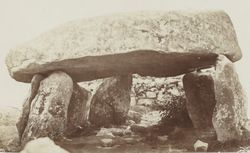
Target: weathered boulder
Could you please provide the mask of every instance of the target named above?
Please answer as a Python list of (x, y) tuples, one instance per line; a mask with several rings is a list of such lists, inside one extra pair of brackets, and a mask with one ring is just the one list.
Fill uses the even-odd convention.
[(183, 77), (183, 82), (186, 98), (187, 99), (186, 104), (188, 112), (189, 115), (195, 128), (200, 129), (212, 128), (213, 127), (212, 120), (213, 111), (215, 106), (216, 101), (215, 99), (214, 86), (213, 71), (208, 71), (204, 72), (200, 71), (198, 72), (194, 72), (187, 74)]
[(37, 75), (34, 75), (31, 82), (31, 86), (29, 91), (28, 96), (25, 100), (23, 104), (23, 106), (22, 111), (18, 120), (16, 124), (18, 131), (20, 140), (22, 137), (22, 135), (26, 127), (28, 121), (30, 110), (30, 108), (32, 101), (35, 97), (39, 88), (40, 84), (40, 82), (45, 78), (41, 75), (39, 74), (35, 74)]
[(173, 12), (142, 12), (127, 14), (112, 15), (105, 17), (98, 17), (74, 21), (72, 21), (43, 34), (39, 37), (25, 44), (18, 46), (10, 51), (6, 58), (6, 62), (10, 75), (18, 81), (25, 82), (30, 82), (34, 74), (40, 73), (44, 74), (51, 71), (60, 69), (68, 74), (77, 82), (130, 73), (137, 73), (143, 75), (163, 77), (169, 76), (173, 76), (189, 72), (197, 68), (206, 67), (213, 64), (216, 58), (217, 54), (223, 54), (233, 61), (238, 61), (241, 57), (241, 52), (237, 42), (235, 31), (228, 15), (221, 11), (187, 12), (171, 11)]
[(43, 137), (45, 138), (39, 138), (35, 140), (31, 141), (25, 145), (25, 148), (19, 153), (69, 153), (69, 152), (57, 145), (50, 139), (47, 137)]
[(67, 128), (65, 132), (66, 135), (69, 136), (79, 135), (79, 130), (84, 130), (85, 127), (88, 126), (88, 118), (90, 106), (91, 93), (85, 89), (81, 87), (76, 83), (74, 83), (73, 86), (73, 91), (68, 108), (67, 119)]
[(231, 140), (241, 140), (243, 137), (243, 128), (245, 121), (247, 118), (247, 105), (246, 107), (247, 101), (246, 96), (241, 85), (237, 74), (234, 67), (233, 63), (229, 61), (226, 57), (220, 56), (216, 65), (215, 75), (214, 82), (214, 90), (216, 102), (215, 108), (212, 119), (213, 125), (217, 134), (218, 140), (223, 142)]
[(0, 109), (0, 126), (11, 126), (15, 125), (18, 119), (19, 113), (20, 115), (20, 110), (18, 108), (7, 106), (1, 106)]
[(102, 126), (108, 126), (112, 124), (120, 124), (125, 123), (129, 109), (130, 105), (130, 94), (132, 82), (132, 78), (130, 74), (125, 76), (121, 76), (108, 78), (104, 79), (102, 84), (99, 87), (95, 94), (93, 95), (90, 108), (89, 117), (89, 121), (93, 124), (99, 127)]
[(3, 105), (0, 109), (0, 149), (10, 152), (20, 151), (19, 143), (19, 137), (17, 129), (15, 125), (18, 119), (19, 113), (20, 115), (20, 110), (16, 108), (12, 107), (3, 107)]
[(20, 151), (21, 147), (20, 149), (20, 144), (18, 132), (15, 125), (7, 125), (9, 126), (4, 125), (0, 125), (0, 149), (2, 149), (9, 152), (13, 152)]
[(22, 145), (26, 144), (30, 140), (41, 137), (49, 137), (55, 139), (61, 137), (66, 128), (67, 116), (68, 107), (73, 90), (73, 81), (66, 73), (58, 71), (51, 74), (46, 78), (40, 82), (40, 86), (37, 92), (37, 94), (34, 98), (31, 105), (30, 110), (28, 121), (21, 140)]

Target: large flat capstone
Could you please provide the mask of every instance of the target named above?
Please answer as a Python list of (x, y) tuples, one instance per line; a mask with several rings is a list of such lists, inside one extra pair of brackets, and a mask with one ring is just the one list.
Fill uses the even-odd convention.
[(143, 12), (122, 14), (91, 18), (73, 21), (66, 23), (24, 44), (10, 50), (6, 58), (6, 64), (10, 74), (15, 80), (23, 82), (30, 82), (33, 75), (38, 73), (45, 74), (51, 71), (60, 70), (65, 72), (71, 76), (75, 81), (84, 81), (130, 73), (138, 73), (143, 76), (145, 75), (162, 77), (178, 75), (189, 72), (194, 69), (207, 66), (213, 64), (218, 54), (223, 54), (233, 62), (241, 59), (241, 53), (233, 26), (229, 17), (226, 13), (219, 11), (193, 12), (185, 12), (174, 11), (170, 12)]

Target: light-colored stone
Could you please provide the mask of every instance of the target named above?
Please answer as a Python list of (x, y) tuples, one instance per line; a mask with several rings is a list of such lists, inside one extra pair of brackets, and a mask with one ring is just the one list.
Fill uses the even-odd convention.
[[(161, 12), (159, 11), (152, 12), (142, 12), (122, 14), (71, 21), (43, 34), (35, 39), (17, 47), (12, 49), (6, 57), (6, 62), (10, 75), (18, 81), (25, 82), (30, 82), (34, 74), (41, 73), (45, 74), (51, 71), (60, 69), (70, 75), (74, 80), (79, 82), (128, 73), (136, 73), (147, 76), (153, 76), (164, 77), (177, 75), (189, 72), (197, 68), (206, 67), (214, 63), (217, 54), (221, 54), (225, 55), (233, 61), (238, 61), (241, 57), (241, 52), (237, 42), (236, 35), (233, 26), (229, 17), (225, 12), (219, 11), (188, 12), (182, 11)], [(178, 69), (175, 68), (178, 64)]]
[(100, 131), (95, 135), (99, 137), (111, 138), (115, 137), (112, 132), (112, 131), (106, 128), (101, 128)]
[(200, 151), (204, 152), (202, 151), (206, 152), (208, 148), (208, 143), (203, 142), (199, 140), (197, 140), (194, 145), (194, 150), (197, 152), (202, 152)]
[(162, 136), (157, 136), (158, 141), (162, 143), (166, 143), (168, 140), (168, 135), (164, 135)]
[(50, 139), (47, 137), (43, 137), (45, 138), (39, 138), (35, 140), (31, 141), (25, 145), (25, 148), (19, 153), (69, 153), (69, 152), (57, 145)]
[(23, 105), (20, 116), (16, 124), (18, 131), (20, 140), (22, 137), (22, 135), (27, 125), (30, 111), (31, 104), (33, 99), (34, 99), (37, 94), (38, 88), (39, 90), (40, 83), (44, 78), (45, 77), (39, 74), (35, 74), (32, 79), (31, 82), (31, 87), (30, 87), (28, 95), (23, 104)]
[(151, 91), (147, 91), (149, 92), (146, 92), (146, 97), (149, 98), (156, 98), (156, 93)]
[(243, 133), (242, 128), (247, 117), (247, 101), (246, 96), (244, 92), (234, 67), (233, 63), (224, 56), (220, 56), (217, 61), (214, 82), (214, 89), (216, 102), (215, 109), (213, 115), (212, 121), (217, 135), (218, 140), (222, 142), (233, 140), (241, 140), (243, 137)]
[(43, 137), (49, 137), (52, 139), (60, 138), (63, 134), (66, 128), (67, 116), (68, 111), (68, 107), (73, 90), (73, 81), (66, 73), (58, 71), (51, 74), (46, 78), (40, 82), (40, 86), (36, 95), (31, 104), (29, 116), (27, 125), (22, 136), (21, 142), (23, 147), (28, 141), (36, 138)]
[(13, 125), (0, 125), (0, 148), (4, 149), (5, 151), (12, 152), (20, 151), (20, 147), (19, 143), (20, 144), (18, 132), (16, 128), (15, 124)]
[(130, 106), (135, 106), (137, 104), (137, 100), (135, 96), (131, 96)]
[(101, 139), (102, 145), (104, 147), (112, 147), (114, 144), (114, 140), (112, 139)]
[(118, 125), (124, 123), (125, 123), (130, 106), (130, 95), (132, 82), (132, 78), (131, 75), (124, 75), (126, 76), (121, 76), (113, 77), (105, 79), (96, 92), (93, 96), (92, 98), (89, 115), (89, 121), (94, 125), (98, 127), (104, 126), (108, 126), (112, 124)]
[(154, 103), (154, 99), (142, 98), (144, 99), (138, 99), (137, 105), (138, 103), (138, 105), (147, 106), (152, 106)]
[(135, 122), (135, 123), (139, 123), (141, 120), (142, 114), (139, 113), (132, 110), (129, 110), (127, 119), (130, 120), (136, 121)]
[(14, 107), (6, 106), (1, 106), (0, 109), (0, 126), (11, 126), (15, 125), (17, 121), (20, 114), (20, 109)]
[(16, 127), (16, 123), (20, 114), (20, 110), (18, 108), (6, 106), (2, 106), (0, 109), (0, 148), (1, 148), (6, 151), (11, 152), (20, 151), (20, 145), (19, 147), (20, 142), (19, 139), (19, 135)]

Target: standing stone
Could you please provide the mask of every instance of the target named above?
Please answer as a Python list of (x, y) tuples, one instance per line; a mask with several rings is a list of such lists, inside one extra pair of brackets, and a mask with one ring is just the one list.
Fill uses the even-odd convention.
[(46, 78), (40, 82), (40, 86), (36, 95), (31, 104), (29, 116), (27, 125), (24, 132), (22, 136), (22, 142), (21, 140), (22, 145), (26, 144), (30, 140), (41, 137), (49, 137), (53, 139), (60, 137), (63, 133), (66, 128), (67, 117), (67, 113), (68, 107), (72, 93), (73, 89), (73, 82), (71, 78), (67, 74), (63, 72), (54, 72)]
[(28, 97), (25, 99), (22, 110), (21, 114), (16, 124), (16, 125), (19, 135), (20, 140), (22, 137), (22, 135), (24, 131), (28, 121), (30, 110), (30, 106), (32, 101), (36, 95), (40, 85), (41, 80), (45, 79), (44, 78), (42, 75), (38, 74), (37, 74), (33, 76), (31, 83), (31, 87), (29, 91)]
[(230, 140), (241, 140), (243, 136), (242, 127), (247, 116), (246, 97), (242, 87), (239, 81), (239, 79), (232, 62), (230, 62), (225, 56), (220, 56), (216, 65), (216, 69), (215, 73), (214, 84), (216, 104), (215, 109), (213, 116), (212, 122), (217, 134), (218, 141), (224, 142)]
[(67, 129), (65, 133), (68, 136), (73, 136), (80, 133), (77, 132), (80, 130), (84, 130), (84, 127), (88, 125), (87, 119), (88, 119), (90, 105), (90, 101), (91, 93), (85, 89), (81, 87), (76, 83), (74, 83), (73, 86), (73, 92), (71, 98), (70, 103), (68, 107), (67, 124)]
[(213, 73), (209, 71), (205, 72), (204, 72), (198, 71), (200, 72), (194, 72), (187, 74), (183, 77), (183, 82), (185, 93), (187, 100), (186, 106), (188, 111), (188, 113), (192, 121), (194, 128), (201, 129), (211, 128), (213, 127), (212, 122), (212, 117), (214, 108), (216, 103), (214, 91)]
[(111, 124), (120, 124), (125, 123), (126, 118), (129, 110), (130, 104), (130, 94), (132, 82), (132, 77), (131, 75), (127, 75), (125, 76), (113, 77), (105, 79), (96, 92), (93, 96), (91, 103), (89, 118), (90, 122), (95, 125), (99, 127), (102, 126), (108, 126)]

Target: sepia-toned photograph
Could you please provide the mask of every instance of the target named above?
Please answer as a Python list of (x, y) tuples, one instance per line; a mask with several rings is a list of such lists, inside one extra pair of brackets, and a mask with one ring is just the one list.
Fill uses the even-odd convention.
[(10, 152), (15, 153), (143, 153), (222, 152), (250, 153), (250, 19), (250, 0), (244, 0), (68, 0), (0, 0), (0, 153)]

